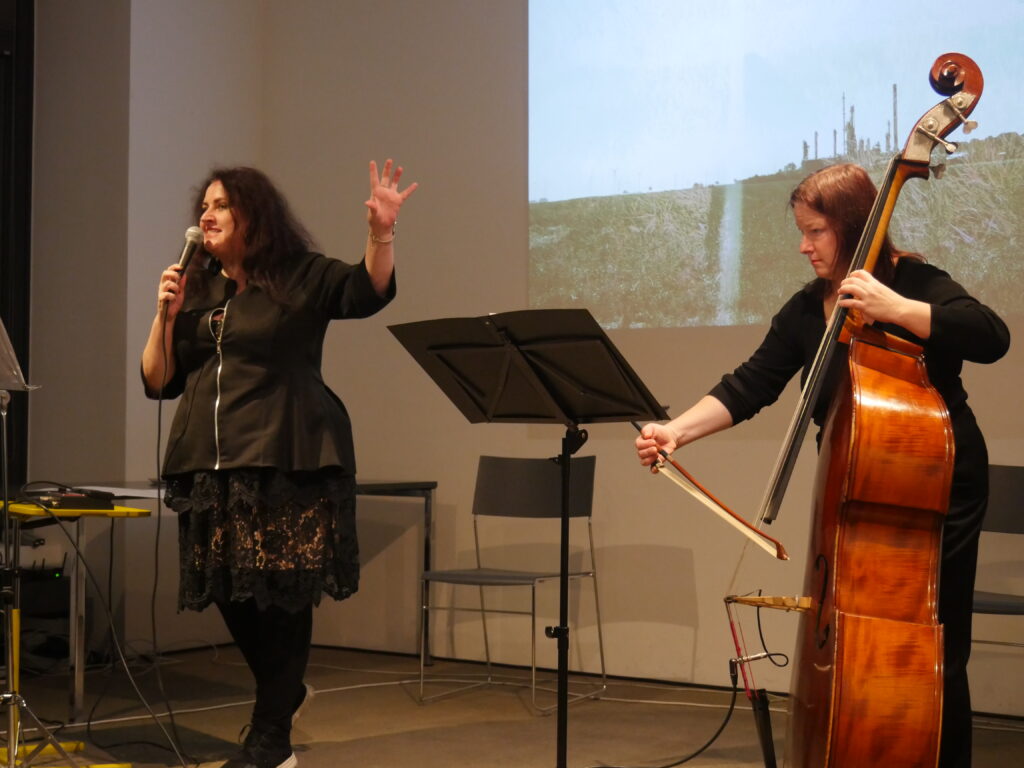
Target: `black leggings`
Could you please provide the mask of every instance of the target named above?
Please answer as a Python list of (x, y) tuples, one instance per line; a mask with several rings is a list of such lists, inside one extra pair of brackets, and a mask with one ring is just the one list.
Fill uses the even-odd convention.
[(252, 715), (252, 725), (255, 730), (279, 729), (289, 733), (291, 726), (291, 718), (304, 694), (303, 678), (308, 661), (312, 634), (312, 604), (292, 613), (274, 605), (262, 610), (258, 609), (253, 599), (242, 602), (216, 602), (231, 635), (244, 657), (256, 680), (256, 700)]
[(939, 768), (970, 768), (972, 753), (972, 710), (967, 670), (971, 649), (973, 598), (980, 531), (987, 506), (988, 490), (988, 459), (984, 441), (968, 411), (966, 416), (955, 421), (957, 453), (949, 511), (944, 526), (939, 588), (939, 618), (943, 625), (945, 652), (944, 673), (945, 677), (940, 758)]

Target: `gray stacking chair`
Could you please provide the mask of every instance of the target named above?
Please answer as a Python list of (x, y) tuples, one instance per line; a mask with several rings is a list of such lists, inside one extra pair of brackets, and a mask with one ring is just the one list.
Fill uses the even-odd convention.
[[(982, 531), (1013, 534), (1024, 534), (1024, 467), (999, 465), (989, 465), (990, 489), (988, 508)], [(1008, 615), (1024, 615), (1024, 594), (998, 593), (976, 590), (974, 594), (973, 613)], [(973, 642), (1024, 647), (1024, 643), (976, 639)]]
[[(556, 706), (539, 706), (537, 700), (537, 588), (548, 581), (556, 591), (560, 574), (557, 555), (552, 562), (539, 562), (535, 555), (519, 569), (487, 567), (483, 553), (488, 529), (496, 524), (495, 518), (519, 518), (523, 524), (545, 529), (544, 538), (558, 537), (561, 514), (561, 468), (553, 459), (480, 456), (472, 512), (473, 518), (476, 567), (428, 570), (422, 574), (422, 610), (420, 626), (420, 674), (419, 699), (421, 703), (496, 682), (493, 678), (487, 619), (487, 614), (514, 614), (530, 616), (531, 646), (530, 702), (537, 713), (551, 712)], [(430, 611), (473, 611), (481, 616), (487, 677), (482, 681), (464, 681), (454, 688), (429, 696), (425, 696), (425, 670), (428, 641), (423, 628), (435, 622), (427, 621)], [(572, 458), (570, 468), (570, 529), (586, 527), (586, 537), (576, 530), (585, 557), (581, 567), (572, 569), (568, 577), (575, 582), (589, 581), (593, 589), (600, 667), (600, 682), (574, 684), (574, 688), (586, 688), (570, 692), (570, 701), (598, 697), (607, 687), (592, 527), (592, 502), (596, 459), (592, 456)], [(530, 610), (487, 608), (485, 590), (529, 589), (530, 593)], [(431, 584), (452, 584), (452, 605), (436, 605), (431, 602)], [(477, 587), (480, 607), (461, 607), (455, 604), (462, 586)]]

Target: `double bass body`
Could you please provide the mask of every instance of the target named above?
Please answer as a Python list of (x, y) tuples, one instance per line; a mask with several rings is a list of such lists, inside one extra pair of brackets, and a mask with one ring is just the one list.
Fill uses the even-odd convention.
[(809, 767), (933, 766), (937, 764), (943, 688), (943, 633), (937, 617), (938, 560), (952, 477), (953, 439), (948, 413), (941, 397), (928, 382), (920, 347), (861, 327), (850, 341), (847, 378), (833, 399), (824, 431), (816, 481), (813, 524), (803, 593), (813, 597), (813, 609), (801, 615), (791, 710), (787, 766)]

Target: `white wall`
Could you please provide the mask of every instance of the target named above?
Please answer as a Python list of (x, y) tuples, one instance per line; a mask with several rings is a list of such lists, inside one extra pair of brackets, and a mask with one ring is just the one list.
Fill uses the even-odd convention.
[[(527, 221), (526, 0), (437, 0), (429, 3), (254, 0), (96, 3), (43, 1), (39, 4), (37, 120), (33, 316), (34, 374), (51, 394), (32, 399), (32, 475), (145, 479), (155, 474), (156, 414), (138, 387), (137, 358), (154, 312), (155, 279), (179, 250), (193, 188), (213, 164), (255, 163), (274, 176), (326, 254), (356, 260), (363, 240), (367, 160), (394, 156), (422, 186), (403, 210), (398, 235), (398, 299), (375, 318), (331, 327), (325, 355), (324, 376), (353, 413), (361, 479), (436, 479), (436, 563), (462, 561), (472, 547), (468, 519), (476, 458), (481, 452), (528, 456), (557, 454), (562, 429), (548, 426), (469, 425), (393, 339), (387, 325), (428, 318), (477, 315), (526, 307)], [(582, 452), (599, 456), (595, 516), (609, 669), (613, 674), (725, 685), (732, 648), (721, 599), (730, 589), (794, 595), (801, 591), (813, 450), (805, 450), (774, 534), (786, 543), (794, 560), (784, 565), (751, 550), (732, 585), (743, 542), (664, 480), (641, 472), (633, 458), (631, 426), (595, 425)], [(315, 642), (412, 652), (415, 648), (419, 508), (415, 502), (362, 500), (359, 522), (365, 570), (361, 593), (345, 603), (320, 606)], [(759, 342), (763, 327), (612, 333), (613, 340), (656, 395), (677, 411), (701, 395)], [(686, 466), (740, 511), (755, 510), (790, 412), (785, 402), (755, 420), (685, 451)], [(967, 371), (968, 386), (995, 462), (1024, 464), (1022, 409), (1004, 406), (1005, 383), (1024, 371), (1024, 358), (1017, 347), (1000, 365)], [(174, 519), (166, 515), (161, 550), (161, 623), (165, 643), (226, 638), (213, 613), (174, 615)], [(1023, 695), (1004, 683), (1024, 672), (1021, 655), (978, 648), (972, 670), (976, 709), (1024, 714)], [(125, 526), (129, 633), (138, 634), (146, 626), (154, 522)], [(82, 220), (93, 220), (119, 246), (102, 251), (88, 277), (91, 305), (104, 307), (58, 323), (51, 307), (73, 307), (79, 294), (73, 233)], [(474, 627), (462, 621), (449, 633), (441, 621), (434, 639), (437, 653), (480, 658)], [(981, 579), (1021, 587), (1020, 557), (1006, 549), (983, 557)], [(77, 357), (111, 361), (86, 378), (44, 363), (70, 337)], [(587, 599), (577, 601), (575, 647), (593, 669), (593, 620)], [(791, 651), (796, 620), (782, 613), (764, 617), (772, 650)], [(497, 659), (526, 664), (529, 644), (502, 631)], [(786, 691), (789, 670), (757, 668), (759, 686)], [(112, 38), (89, 32), (98, 22), (118, 32)], [(1012, 623), (995, 620), (991, 633), (1013, 632)], [(87, 167), (69, 178), (63, 169), (72, 160)], [(553, 663), (553, 643), (541, 639), (547, 661)], [(174, 408), (164, 407), (165, 430)]]

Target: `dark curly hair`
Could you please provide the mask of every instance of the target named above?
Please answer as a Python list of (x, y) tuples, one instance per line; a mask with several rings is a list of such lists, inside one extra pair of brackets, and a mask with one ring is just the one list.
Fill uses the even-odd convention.
[(229, 205), (238, 225), (244, 224), (244, 238), (245, 252), (242, 265), (248, 281), (260, 287), (277, 300), (282, 300), (283, 282), (294, 259), (310, 249), (312, 240), (308, 232), (292, 213), (286, 200), (266, 174), (256, 169), (244, 167), (215, 168), (199, 186), (193, 204), (193, 219), (197, 221), (202, 217), (204, 198), (209, 185), (219, 180), (226, 191)]
[[(864, 169), (856, 164), (838, 164), (822, 168), (810, 174), (791, 193), (789, 204), (803, 203), (827, 219), (835, 235), (837, 243), (836, 275), (845, 275), (849, 268), (862, 232), (867, 222), (877, 195), (876, 187)], [(901, 258), (921, 259), (919, 255), (901, 251), (893, 246), (887, 233), (883, 242), (873, 274), (882, 283), (891, 285), (895, 272), (895, 260)]]

